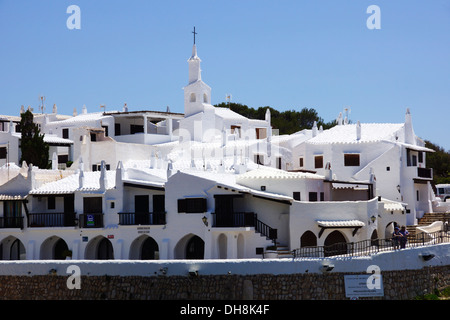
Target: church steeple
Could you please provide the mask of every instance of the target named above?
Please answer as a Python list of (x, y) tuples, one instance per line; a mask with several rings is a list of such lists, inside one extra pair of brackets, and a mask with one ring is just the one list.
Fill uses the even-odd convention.
[(188, 85), (184, 88), (185, 112), (185, 117), (204, 111), (205, 104), (210, 104), (211, 98), (211, 88), (204, 83), (201, 78), (201, 70), (200, 66), (201, 60), (197, 54), (197, 49), (195, 41), (195, 35), (197, 34), (194, 26), (194, 41), (192, 49), (192, 56), (188, 59), (189, 71), (189, 76)]
[(190, 84), (199, 80), (201, 80), (201, 72), (200, 65), (201, 59), (198, 57), (197, 52), (196, 44), (194, 42), (192, 50), (192, 56), (188, 59), (189, 67), (189, 84)]

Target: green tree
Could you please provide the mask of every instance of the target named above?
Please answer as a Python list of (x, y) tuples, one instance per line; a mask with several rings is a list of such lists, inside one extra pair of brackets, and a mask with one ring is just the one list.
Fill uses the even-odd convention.
[(38, 125), (33, 122), (33, 115), (31, 111), (27, 110), (27, 111), (21, 114), (21, 120), (20, 124), (21, 134), (21, 140), (20, 144), (21, 152), (21, 157), (20, 162), (25, 161), (29, 164), (33, 164), (33, 165), (38, 167), (44, 169), (48, 168), (49, 164), (49, 146), (44, 140), (44, 134), (41, 134)]
[(323, 126), (324, 129), (328, 129), (337, 124), (333, 121), (327, 123), (320, 117), (315, 109), (311, 108), (304, 108), (299, 111), (292, 110), (288, 110), (281, 112), (269, 106), (260, 107), (257, 109), (251, 108), (246, 105), (235, 103), (221, 103), (216, 105), (216, 107), (224, 107), (229, 108), (233, 111), (241, 115), (251, 119), (255, 119), (264, 120), (265, 118), (266, 110), (269, 109), (271, 114), (271, 123), (273, 128), (279, 130), (279, 134), (291, 134), (306, 129), (312, 129), (314, 122), (317, 122), (318, 127)]
[(433, 185), (444, 183), (450, 183), (450, 153), (441, 147), (426, 140), (425, 141), (425, 146), (436, 151), (434, 153), (428, 152), (426, 156), (426, 164), (428, 168), (433, 168)]

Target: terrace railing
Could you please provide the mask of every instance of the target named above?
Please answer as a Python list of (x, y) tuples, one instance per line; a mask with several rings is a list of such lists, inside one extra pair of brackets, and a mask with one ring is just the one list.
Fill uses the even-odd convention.
[[(293, 254), (294, 258), (299, 258), (314, 257), (319, 258), (333, 256), (365, 256), (374, 254), (379, 252), (400, 249), (400, 243), (391, 239), (372, 239), (357, 242), (341, 243), (337, 243), (327, 246), (322, 246), (304, 247), (293, 250)], [(405, 247), (415, 247), (439, 244), (440, 243), (450, 243), (450, 234), (444, 230), (431, 233), (420, 233), (413, 237), (408, 237)]]
[(72, 227), (76, 225), (75, 219), (76, 213), (72, 212), (68, 213), (62, 212), (58, 213), (28, 213), (28, 227)]
[(0, 228), (23, 228), (23, 217), (0, 217)]
[(119, 225), (162, 225), (166, 224), (166, 212), (139, 212), (129, 213), (123, 212), (119, 214)]
[(254, 227), (256, 232), (257, 232), (271, 240), (277, 240), (277, 230), (269, 226), (261, 221), (257, 218), (257, 214), (252, 212), (233, 212), (231, 213), (226, 213), (222, 214), (212, 213), (213, 217), (213, 227)]

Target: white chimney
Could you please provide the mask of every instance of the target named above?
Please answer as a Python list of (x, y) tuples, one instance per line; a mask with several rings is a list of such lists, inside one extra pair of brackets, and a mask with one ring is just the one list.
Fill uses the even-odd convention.
[(356, 128), (356, 140), (359, 141), (361, 140), (361, 125), (360, 121), (357, 121)]

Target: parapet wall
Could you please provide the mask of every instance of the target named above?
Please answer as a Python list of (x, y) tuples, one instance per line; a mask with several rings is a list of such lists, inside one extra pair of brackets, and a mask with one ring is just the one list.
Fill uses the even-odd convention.
[[(109, 300), (113, 299), (136, 300), (343, 300), (348, 299), (345, 294), (344, 277), (344, 273), (328, 273), (324, 274), (296, 274), (274, 275), (269, 274), (247, 275), (207, 275), (195, 277), (183, 276), (98, 276), (81, 276), (81, 284), (80, 289), (68, 289), (67, 284), (68, 277), (53, 275), (19, 276), (0, 276), (0, 299), (9, 300)], [(381, 273), (383, 277), (384, 296), (372, 299), (401, 300), (411, 299), (426, 292), (431, 293), (437, 288), (450, 286), (450, 266), (443, 267), (426, 267), (420, 270), (387, 271)]]
[[(370, 257), (299, 260), (285, 259), (264, 260), (260, 259), (249, 260), (169, 261), (85, 261), (0, 261), (0, 299), (75, 299), (92, 300), (115, 299), (160, 300), (221, 300), (225, 299), (238, 300), (268, 300), (317, 299), (346, 300), (344, 275), (352, 275), (367, 274), (367, 267), (377, 265), (381, 271), (384, 295), (373, 299), (395, 300), (400, 299), (410, 299), (425, 292), (431, 293), (437, 288), (450, 286), (450, 244), (443, 244), (431, 247), (415, 248), (375, 255)], [(72, 287), (67, 283), (75, 284), (70, 266), (76, 266), (79, 270), (79, 289)], [(334, 267), (329, 271), (324, 271), (324, 265)], [(423, 259), (424, 254), (433, 257), (429, 260)]]

